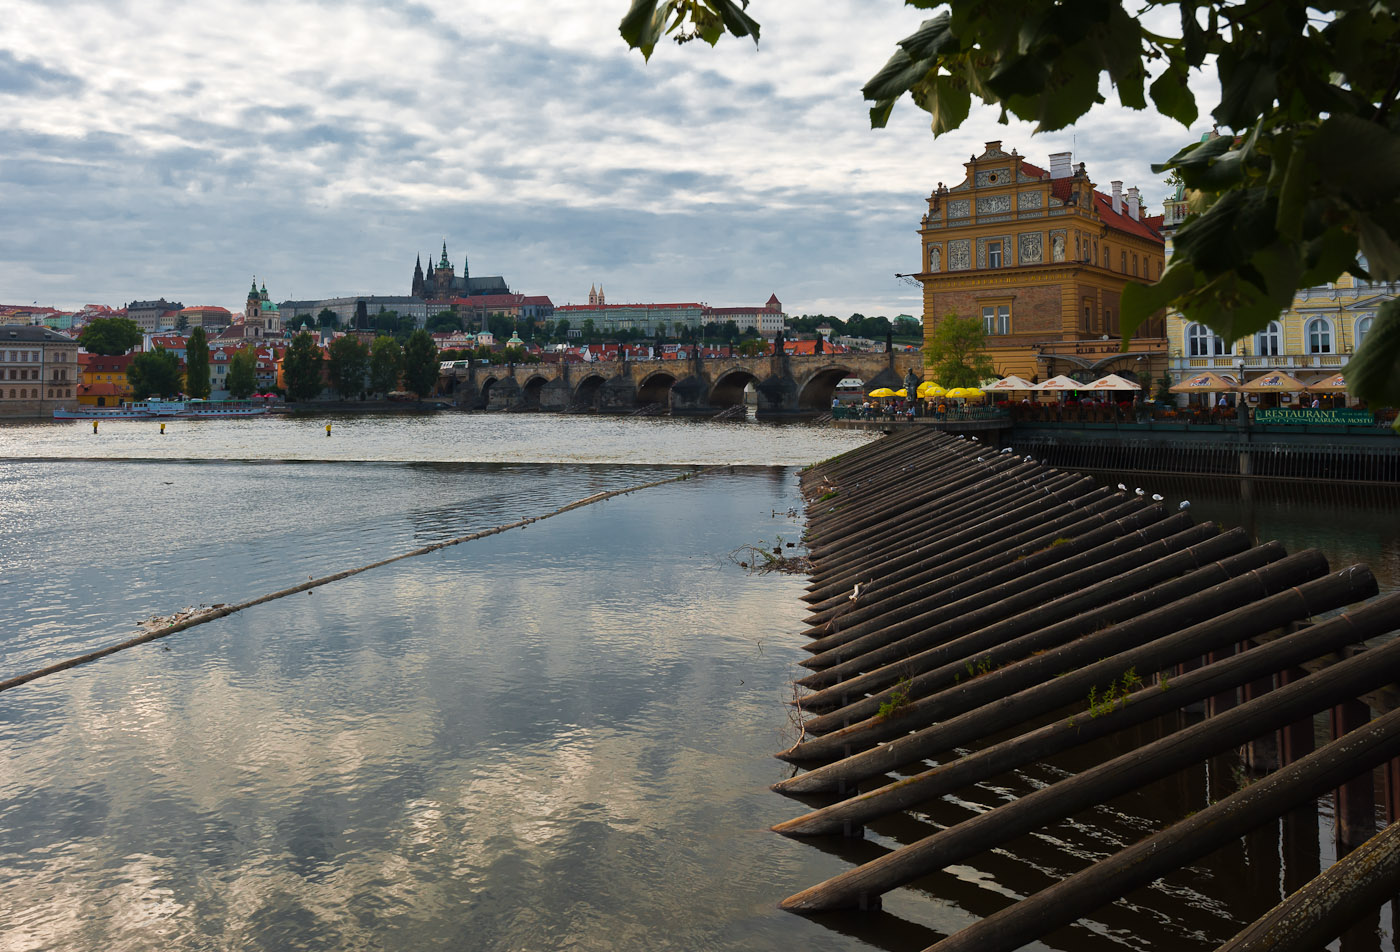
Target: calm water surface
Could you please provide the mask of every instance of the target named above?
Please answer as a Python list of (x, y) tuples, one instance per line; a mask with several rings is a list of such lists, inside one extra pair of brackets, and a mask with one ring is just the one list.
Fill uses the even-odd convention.
[[(194, 605), (233, 602), (615, 489), (722, 462), (735, 468), (615, 499), (288, 597), (0, 695), (0, 950), (408, 949), (527, 950), (914, 950), (1227, 792), (1230, 765), (1222, 761), (1110, 804), (887, 896), (883, 914), (808, 920), (777, 911), (778, 899), (936, 829), (1081, 768), (1071, 758), (1018, 772), (871, 827), (867, 840), (818, 844), (788, 841), (767, 828), (806, 809), (766, 789), (790, 770), (770, 755), (793, 741), (787, 714), (802, 628), (804, 578), (746, 573), (728, 555), (743, 544), (795, 541), (801, 530), (794, 468), (861, 444), (865, 436), (806, 426), (538, 416), (349, 417), (176, 423), (116, 422), (0, 426), (0, 677), (128, 637), (139, 621)], [(1055, 949), (1206, 949), (1275, 902), (1285, 878), (1275, 843), (1241, 843), (1047, 941)]]

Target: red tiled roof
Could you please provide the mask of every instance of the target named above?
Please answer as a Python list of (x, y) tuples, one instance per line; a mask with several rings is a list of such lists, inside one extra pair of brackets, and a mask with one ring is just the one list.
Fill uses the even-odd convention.
[(1111, 197), (1095, 189), (1094, 196), (1100, 217), (1114, 230), (1156, 242), (1164, 242), (1162, 236), (1153, 228), (1148, 225), (1152, 218), (1135, 220), (1128, 215), (1125, 203), (1121, 213), (1113, 210)]

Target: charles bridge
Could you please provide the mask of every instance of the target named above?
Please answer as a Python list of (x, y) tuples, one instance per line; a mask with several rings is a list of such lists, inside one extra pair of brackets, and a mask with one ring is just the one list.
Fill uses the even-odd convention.
[(491, 365), (474, 361), (459, 361), (441, 374), (438, 392), (462, 408), (508, 410), (538, 409), (559, 411), (592, 409), (601, 412), (627, 413), (643, 408), (664, 408), (673, 414), (713, 415), (744, 403), (745, 388), (752, 383), (757, 393), (757, 415), (769, 417), (815, 413), (829, 409), (838, 381), (849, 376), (863, 379), (866, 389), (904, 387), (909, 377), (922, 377), (922, 355), (897, 352), (797, 355), (777, 354), (761, 357), (726, 356), (706, 358), (597, 361), (593, 362)]

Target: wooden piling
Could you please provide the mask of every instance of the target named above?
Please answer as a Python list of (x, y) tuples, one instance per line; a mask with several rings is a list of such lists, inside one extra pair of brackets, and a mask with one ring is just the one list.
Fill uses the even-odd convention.
[(1400, 754), (1400, 714), (1399, 710), (1381, 718), (1154, 835), (931, 946), (927, 952), (1010, 952), (1173, 870), (1181, 868), (1275, 816)]

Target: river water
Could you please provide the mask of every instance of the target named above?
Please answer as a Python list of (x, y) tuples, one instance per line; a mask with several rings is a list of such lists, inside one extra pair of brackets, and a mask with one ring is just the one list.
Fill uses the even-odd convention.
[[(868, 437), (807, 425), (459, 414), (171, 422), (111, 421), (0, 425), (0, 678), (125, 639), (145, 620), (189, 607), (239, 602), (317, 577), (553, 509), (584, 497), (725, 463), (725, 469), (641, 491), (286, 597), (0, 694), (0, 950), (289, 949), (648, 950), (919, 949), (970, 920), (1058, 878), (1218, 793), (1229, 767), (1219, 763), (1031, 838), (1017, 852), (954, 868), (886, 897), (884, 913), (810, 920), (777, 911), (777, 900), (904, 841), (1078, 769), (1071, 761), (1043, 764), (872, 829), (866, 840), (822, 845), (785, 840), (767, 829), (804, 808), (766, 789), (790, 770), (770, 755), (794, 741), (787, 706), (800, 655), (803, 577), (747, 572), (731, 554), (746, 544), (785, 545), (801, 533), (795, 468), (859, 445)], [(1283, 877), (1268, 848), (1240, 845), (1049, 940), (1046, 948), (1207, 949), (1275, 901)]]

